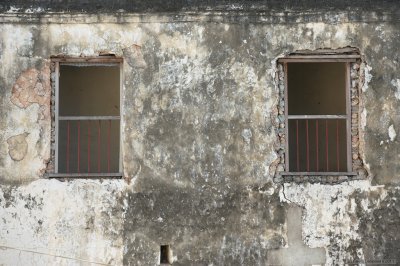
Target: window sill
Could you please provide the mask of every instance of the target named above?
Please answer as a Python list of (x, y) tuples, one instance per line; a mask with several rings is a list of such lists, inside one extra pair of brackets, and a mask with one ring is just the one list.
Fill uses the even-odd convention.
[(284, 176), (355, 176), (358, 174), (355, 172), (281, 172), (281, 175)]
[(93, 179), (100, 178), (122, 178), (123, 174), (121, 173), (50, 173), (45, 175), (48, 178), (70, 178), (74, 179), (79, 178), (89, 178)]

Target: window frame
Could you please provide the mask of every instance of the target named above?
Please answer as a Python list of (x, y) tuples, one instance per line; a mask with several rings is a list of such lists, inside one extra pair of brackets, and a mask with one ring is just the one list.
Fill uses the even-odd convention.
[[(52, 57), (51, 61), (54, 65), (54, 102), (52, 112), (53, 110), (54, 123), (52, 126), (52, 130), (54, 130), (54, 146), (52, 154), (54, 167), (53, 171), (47, 175), (50, 178), (123, 178), (122, 145), (122, 132), (123, 110), (122, 98), (123, 84), (123, 58), (114, 56), (99, 56), (97, 57)], [(106, 116), (114, 120), (119, 120), (119, 156), (118, 160), (119, 162), (118, 173), (113, 173), (104, 172), (96, 173), (59, 173), (59, 123), (61, 120), (65, 120), (66, 116), (60, 119), (59, 110), (60, 101), (59, 96), (59, 88), (60, 66), (64, 65), (78, 64), (83, 63), (88, 65), (97, 66), (106, 65), (104, 64), (119, 66), (120, 79), (119, 90), (119, 103), (120, 105), (119, 116)], [(106, 117), (104, 116), (95, 116), (102, 119)], [(84, 116), (75, 116), (78, 117), (86, 117)]]
[[(281, 174), (283, 176), (354, 176), (358, 174), (353, 170), (352, 153), (352, 132), (351, 128), (352, 120), (351, 95), (351, 63), (355, 63), (360, 59), (360, 55), (336, 54), (330, 55), (291, 55), (278, 59), (278, 63), (282, 64), (284, 73), (284, 89), (283, 98), (285, 105), (284, 104), (285, 130), (285, 161), (284, 165), (285, 169)], [(327, 172), (303, 172), (289, 171), (289, 119), (295, 118), (306, 119), (311, 118), (332, 119), (337, 118), (346, 119), (346, 152), (347, 158), (346, 162), (347, 166), (347, 172), (342, 172), (333, 171)], [(346, 86), (345, 91), (346, 111), (346, 115), (289, 115), (288, 110), (288, 63), (345, 63), (345, 76)]]

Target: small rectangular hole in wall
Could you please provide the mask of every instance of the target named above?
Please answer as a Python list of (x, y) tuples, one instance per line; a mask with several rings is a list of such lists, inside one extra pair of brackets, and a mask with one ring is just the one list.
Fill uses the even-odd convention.
[(170, 264), (172, 263), (171, 256), (172, 258), (171, 253), (170, 246), (168, 245), (161, 245), (160, 248), (160, 264)]

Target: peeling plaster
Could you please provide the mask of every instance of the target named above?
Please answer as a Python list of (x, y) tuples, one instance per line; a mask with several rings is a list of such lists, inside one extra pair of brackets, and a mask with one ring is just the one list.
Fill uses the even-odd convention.
[(141, 47), (138, 45), (134, 44), (124, 49), (123, 50), (124, 57), (126, 58), (129, 65), (133, 68), (145, 68), (148, 66), (147, 65), (143, 57), (143, 55), (141, 51)]
[(8, 138), (7, 142), (9, 146), (9, 154), (12, 159), (16, 161), (20, 161), (24, 159), (28, 149), (28, 144), (26, 140), (26, 138), (28, 135), (28, 133), (25, 133), (18, 135)]
[[(308, 246), (312, 248), (321, 247), (329, 247), (327, 250), (327, 260), (326, 265), (341, 265), (348, 261), (358, 260), (347, 252), (351, 245), (352, 241), (361, 239), (357, 232), (360, 221), (356, 219), (357, 213), (357, 208), (361, 208), (368, 213), (373, 210), (372, 206), (379, 206), (379, 202), (385, 198), (387, 194), (383, 186), (370, 186), (370, 181), (355, 181), (347, 182), (333, 186), (326, 186), (318, 184), (287, 184), (283, 187), (281, 195), (281, 200), (287, 202), (294, 203), (302, 207), (306, 210), (303, 223), (303, 238)], [(355, 198), (351, 195), (357, 191), (368, 193), (377, 193), (381, 196), (372, 204), (361, 201), (360, 205), (355, 202)]]
[(13, 86), (12, 91), (11, 102), (17, 106), (25, 109), (31, 105), (36, 103), (40, 105), (42, 110), (42, 116), (38, 119), (42, 120), (49, 119), (50, 113), (50, 95), (51, 91), (50, 80), (50, 72), (49, 63), (46, 63), (40, 71), (34, 68), (24, 71), (18, 78)]
[[(0, 186), (0, 224), (0, 236), (1, 262), (6, 265), (13, 265), (17, 262), (23, 265), (30, 265), (34, 263), (44, 265), (67, 265), (88, 262), (106, 264), (121, 265), (122, 255), (122, 241), (120, 233), (120, 224), (121, 214), (118, 206), (117, 195), (123, 190), (125, 181), (121, 180), (93, 181), (60, 182), (55, 180), (46, 180), (42, 179), (25, 186), (11, 188), (8, 194), (5, 186)], [(10, 226), (14, 224), (19, 226), (14, 229)]]

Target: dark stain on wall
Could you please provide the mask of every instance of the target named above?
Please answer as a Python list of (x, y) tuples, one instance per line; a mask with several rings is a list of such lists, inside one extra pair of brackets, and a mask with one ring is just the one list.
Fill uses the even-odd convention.
[[(309, 0), (230, 0), (171, 0), (167, 1), (159, 0), (144, 1), (138, 0), (120, 0), (114, 1), (100, 0), (60, 0), (56, 1), (34, 0), (25, 1), (21, 0), (12, 2), (4, 0), (0, 2), (0, 11), (8, 10), (11, 6), (24, 9), (29, 8), (36, 8), (40, 7), (46, 10), (56, 11), (79, 12), (83, 11), (88, 12), (95, 12), (102, 11), (111, 12), (121, 10), (139, 12), (166, 12), (188, 10), (199, 11), (212, 9), (217, 10), (231, 9), (232, 10), (243, 10), (278, 9), (283, 10), (292, 8), (301, 10), (318, 8), (331, 9), (337, 9), (360, 8), (370, 10), (377, 10), (376, 1), (370, 0), (355, 0), (351, 1), (343, 0), (325, 0), (321, 1)], [(380, 0), (378, 9), (393, 7), (398, 7), (398, 2), (395, 0)]]
[(162, 182), (152, 179), (146, 181), (154, 185), (154, 192), (129, 193), (126, 199), (128, 208), (125, 213), (124, 232), (124, 244), (127, 248), (124, 255), (124, 265), (140, 265), (152, 260), (148, 256), (152, 249), (156, 255), (158, 245), (170, 244), (175, 256), (179, 258), (176, 265), (186, 265), (195, 263), (206, 264), (213, 263), (217, 264), (222, 261), (227, 264), (242, 262), (246, 265), (253, 265), (267, 261), (266, 250), (280, 247), (285, 244), (281, 231), (285, 221), (285, 206), (279, 202), (277, 193), (270, 195), (264, 193), (271, 187), (271, 183), (261, 187), (250, 188), (246, 191), (222, 189), (207, 187), (181, 190), (167, 182)]
[(387, 187), (388, 191), (387, 197), (370, 213), (361, 215), (359, 230), (361, 237), (361, 246), (365, 255), (366, 262), (376, 260), (387, 261), (391, 260), (394, 264), (398, 265), (400, 262), (400, 226), (399, 222), (400, 218), (400, 192), (398, 188), (392, 187)]

